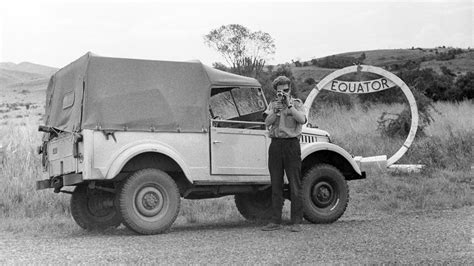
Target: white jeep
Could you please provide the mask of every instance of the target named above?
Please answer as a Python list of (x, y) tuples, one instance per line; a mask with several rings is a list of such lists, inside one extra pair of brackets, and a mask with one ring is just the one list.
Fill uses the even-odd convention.
[[(248, 220), (269, 219), (271, 206), (270, 180), (267, 163), (269, 138), (262, 119), (262, 113), (268, 105), (259, 83), (254, 79), (223, 72), (196, 62), (171, 62), (100, 57), (89, 53), (60, 70), (52, 76), (47, 91), (45, 125), (38, 128), (45, 133), (39, 151), (43, 157), (44, 179), (37, 182), (37, 189), (54, 188), (54, 192), (71, 193), (71, 213), (78, 225), (85, 229), (99, 229), (117, 226), (122, 223), (135, 232), (142, 234), (154, 234), (166, 231), (176, 219), (180, 208), (180, 199), (200, 199), (234, 195), (237, 209)], [(330, 223), (335, 221), (345, 212), (349, 195), (346, 181), (365, 178), (354, 158), (342, 148), (332, 143), (327, 132), (306, 126), (301, 137), (304, 218), (313, 223)], [(75, 186), (73, 192), (61, 189), (65, 186)], [(286, 198), (290, 194), (286, 185)]]

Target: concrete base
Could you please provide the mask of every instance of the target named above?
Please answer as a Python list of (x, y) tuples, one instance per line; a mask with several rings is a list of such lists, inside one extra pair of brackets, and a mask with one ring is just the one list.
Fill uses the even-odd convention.
[(421, 172), (422, 168), (423, 170), (424, 165), (418, 164), (395, 164), (388, 167), (388, 170), (397, 172), (412, 173), (416, 173)]

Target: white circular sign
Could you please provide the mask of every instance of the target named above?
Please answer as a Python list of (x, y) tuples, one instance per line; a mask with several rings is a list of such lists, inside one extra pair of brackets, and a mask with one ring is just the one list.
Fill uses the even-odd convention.
[[(321, 90), (326, 90), (341, 93), (357, 94), (378, 92), (384, 90), (397, 86), (400, 87), (408, 100), (411, 112), (411, 125), (409, 133), (402, 147), (393, 155), (387, 160), (387, 167), (398, 161), (406, 152), (412, 143), (415, 137), (418, 125), (418, 111), (415, 99), (409, 87), (398, 77), (392, 73), (378, 67), (363, 65), (359, 65), (357, 66), (350, 66), (333, 72), (320, 81), (308, 96), (304, 104), (306, 111), (306, 116), (309, 117), (309, 112), (314, 100)], [(367, 81), (341, 81), (336, 79), (339, 77), (349, 73), (360, 72), (362, 71), (377, 74), (383, 77), (379, 79)]]

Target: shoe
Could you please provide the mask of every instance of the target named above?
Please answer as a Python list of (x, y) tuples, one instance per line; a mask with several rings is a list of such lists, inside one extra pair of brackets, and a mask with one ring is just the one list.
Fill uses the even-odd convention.
[(300, 224), (293, 224), (289, 226), (288, 229), (289, 231), (294, 232), (298, 232), (302, 231), (302, 228)]
[(271, 231), (278, 230), (282, 228), (281, 224), (272, 223), (272, 222), (264, 226), (261, 230), (264, 231)]

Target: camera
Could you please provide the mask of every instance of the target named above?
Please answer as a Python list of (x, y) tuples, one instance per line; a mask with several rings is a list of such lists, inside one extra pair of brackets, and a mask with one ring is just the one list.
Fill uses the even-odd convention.
[(286, 100), (287, 95), (285, 93), (281, 92), (277, 92), (277, 97), (280, 102), (284, 103)]

